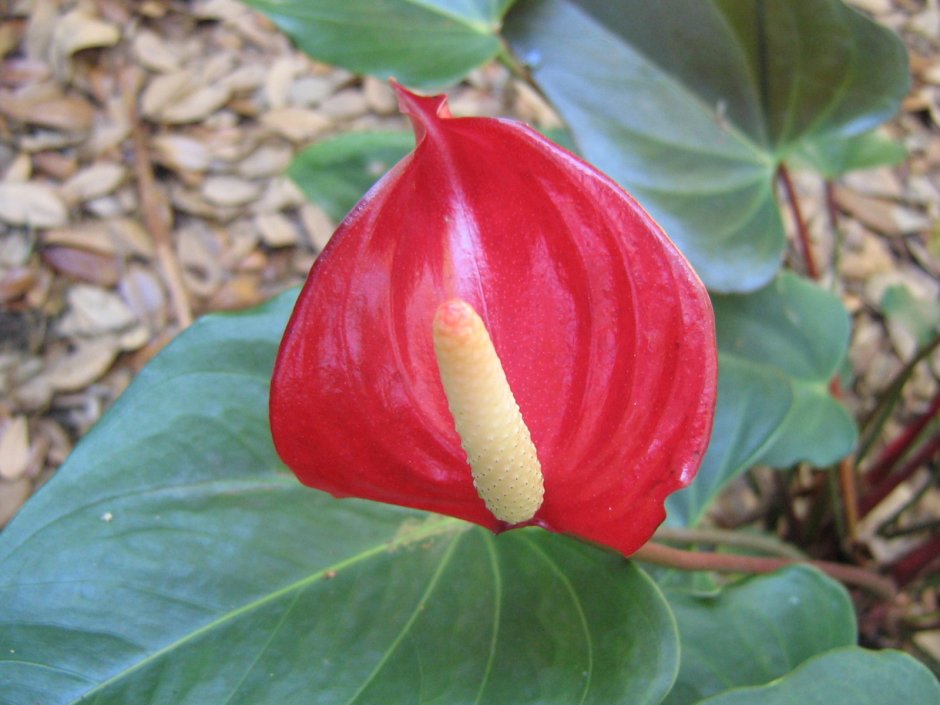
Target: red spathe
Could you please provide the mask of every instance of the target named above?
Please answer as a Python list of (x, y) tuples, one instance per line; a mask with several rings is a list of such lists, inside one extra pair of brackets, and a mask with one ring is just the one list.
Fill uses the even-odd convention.
[(633, 198), (600, 172), (520, 123), (492, 118), (451, 118), (444, 97), (420, 97), (398, 88), (401, 110), (413, 119), (417, 148), (388, 173), (349, 214), (314, 265), (282, 341), (271, 389), (271, 425), (277, 451), (302, 482), (341, 497), (354, 496), (452, 515), (498, 531), (508, 527), (491, 515), (479, 498), (444, 395), (433, 350), (432, 323), (436, 308), (447, 299), (463, 298), (477, 310), (488, 329), (541, 461), (545, 490), (544, 502), (530, 523), (589, 539), (629, 554), (647, 541), (664, 517), (664, 498), (691, 481), (705, 452), (711, 431), (716, 392), (717, 360), (712, 309), (706, 291), (683, 256)]

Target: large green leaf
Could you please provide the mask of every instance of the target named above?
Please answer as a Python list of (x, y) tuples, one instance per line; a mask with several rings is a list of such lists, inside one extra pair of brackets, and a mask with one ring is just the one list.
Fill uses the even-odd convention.
[(719, 349), (722, 355), (743, 358), (764, 367), (768, 374), (776, 372), (786, 375), (793, 391), (794, 403), (771, 445), (762, 452), (759, 462), (777, 467), (785, 467), (804, 460), (821, 467), (835, 462), (850, 452), (857, 439), (857, 429), (854, 421), (842, 404), (833, 399), (828, 385), (846, 356), (851, 324), (847, 313), (837, 297), (790, 273), (783, 273), (769, 286), (748, 295), (713, 296), (717, 327)]
[(894, 114), (909, 85), (905, 47), (897, 37), (837, 0), (671, 0), (667, 3), (644, 0), (523, 0), (507, 15), (505, 33), (518, 57), (530, 67), (535, 80), (564, 116), (584, 156), (632, 191), (683, 249), (711, 290), (750, 291), (767, 283), (776, 272), (784, 245), (784, 233), (775, 198), (774, 181), (777, 167), (803, 140), (840, 139), (868, 130)]
[(362, 132), (343, 134), (317, 143), (300, 152), (291, 164), (288, 173), (309, 199), (319, 204), (337, 222), (343, 218), (383, 174), (413, 149), (415, 141), (413, 134), (406, 132)]
[(794, 566), (770, 575), (749, 578), (708, 594), (668, 590), (666, 594), (679, 626), (681, 653), (680, 672), (676, 683), (664, 705), (688, 705), (708, 696), (741, 686), (762, 685), (785, 675), (810, 658), (834, 648), (854, 645), (856, 640), (855, 613), (849, 596), (841, 585), (811, 567)]
[(395, 78), (413, 86), (440, 86), (460, 79), (473, 69), (496, 55), (502, 46), (497, 34), (503, 17), (512, 0), (343, 0), (244, 0), (247, 4), (265, 13), (304, 51), (313, 57), (357, 72)]
[(849, 647), (825, 653), (810, 660), (787, 676), (763, 686), (736, 689), (699, 701), (699, 705), (861, 705), (935, 705), (940, 702), (940, 685), (927, 668), (903, 652), (887, 650), (874, 652), (855, 647)]
[(678, 662), (676, 628), (664, 599), (643, 572), (618, 556), (542, 530), (513, 531), (497, 537), (456, 520), (357, 500), (338, 500), (301, 486), (277, 461), (266, 426), (267, 386), (278, 340), (294, 300), (290, 294), (250, 314), (208, 317), (195, 325), (149, 366), (81, 444), (52, 481), (36, 495), (0, 537), (0, 699), (4, 705), (75, 703), (119, 704), (296, 703), (658, 703), (672, 685)]

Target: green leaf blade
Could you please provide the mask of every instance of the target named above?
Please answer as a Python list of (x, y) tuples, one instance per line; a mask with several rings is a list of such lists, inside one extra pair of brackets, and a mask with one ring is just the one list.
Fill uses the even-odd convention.
[(793, 566), (769, 575), (751, 577), (711, 593), (695, 593), (669, 589), (666, 594), (679, 625), (682, 654), (679, 678), (663, 705), (689, 705), (705, 697), (736, 687), (761, 685), (784, 676), (809, 659), (830, 650), (855, 644), (857, 629), (853, 605), (846, 591), (840, 584), (808, 566)]
[(810, 139), (804, 140), (789, 157), (798, 167), (809, 167), (814, 169), (829, 181), (835, 180), (852, 171), (868, 169), (883, 166), (896, 166), (904, 161), (908, 155), (904, 145), (889, 138), (876, 130), (845, 138), (827, 134), (822, 134)]
[(850, 320), (839, 299), (815, 285), (789, 273), (784, 273), (770, 285), (750, 295), (714, 296), (713, 302), (716, 313), (719, 349), (723, 352), (770, 364), (797, 378), (826, 383), (838, 369), (846, 352), (850, 331)]
[(832, 397), (826, 385), (809, 383), (795, 379), (791, 381), (794, 392), (794, 402), (790, 411), (778, 430), (775, 439), (763, 452), (757, 462), (777, 468), (786, 468), (797, 462), (808, 462), (817, 467), (824, 467), (832, 464), (844, 457), (855, 447), (859, 434), (856, 422), (843, 404)]
[(855, 647), (849, 647), (831, 651), (811, 659), (785, 677), (763, 686), (736, 689), (701, 700), (698, 705), (808, 705), (829, 705), (843, 702), (855, 705), (934, 705), (940, 701), (940, 684), (927, 668), (908, 655), (898, 651), (888, 650), (874, 652)]
[(501, 48), (497, 32), (510, 0), (392, 0), (377, 4), (368, 0), (346, 0), (342, 2), (327, 0), (246, 0), (247, 4), (265, 13), (304, 51), (314, 58), (358, 72), (386, 78), (394, 77), (406, 84), (417, 87), (439, 86), (459, 80), (474, 68), (495, 56)]
[[(580, 2), (521, 2), (507, 19), (506, 35), (518, 56), (532, 66), (535, 78), (569, 124), (581, 154), (632, 192), (645, 205), (682, 249), (710, 288), (724, 289), (755, 288), (768, 280), (776, 269), (785, 236), (776, 210), (768, 208), (768, 176), (774, 167), (746, 135), (723, 122), (718, 103), (711, 103), (651, 60), (631, 40), (631, 12), (645, 13), (651, 10), (635, 4), (609, 27), (593, 15), (603, 9), (592, 6), (589, 13)], [(765, 232), (773, 258), (754, 257), (751, 230)], [(714, 233), (724, 249), (720, 258), (717, 243), (701, 237), (702, 232)], [(746, 203), (747, 207), (727, 208), (719, 203), (738, 205)]]
[(412, 134), (403, 132), (363, 132), (345, 134), (318, 142), (299, 153), (289, 167), (288, 174), (309, 199), (322, 206), (332, 219), (338, 222), (347, 214), (378, 179), (414, 148), (414, 138)]
[(595, 0), (523, 0), (507, 16), (505, 35), (521, 61), (529, 65), (534, 78), (567, 122), (583, 155), (636, 195), (686, 254), (708, 287), (717, 292), (750, 292), (767, 284), (779, 268), (785, 240), (774, 187), (778, 165), (804, 142), (824, 136), (843, 140), (875, 126), (897, 111), (909, 83), (905, 50), (898, 37), (836, 0), (676, 0), (667, 4), (635, 0), (612, 3)]
[(792, 389), (793, 404), (771, 443), (757, 462), (783, 467), (805, 460), (822, 467), (835, 462), (850, 452), (857, 440), (857, 427), (845, 408), (830, 395), (829, 384), (847, 354), (851, 322), (840, 300), (835, 296), (792, 274), (784, 273), (768, 286), (749, 295), (713, 296), (718, 334), (718, 345), (722, 355), (743, 358), (785, 375)]

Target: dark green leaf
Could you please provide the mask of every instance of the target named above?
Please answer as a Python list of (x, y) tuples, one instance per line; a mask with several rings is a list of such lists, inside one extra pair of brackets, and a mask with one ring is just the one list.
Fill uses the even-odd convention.
[(497, 537), (456, 520), (358, 500), (339, 500), (300, 486), (275, 458), (266, 423), (267, 389), (277, 343), (294, 300), (289, 294), (252, 313), (204, 318), (150, 364), (51, 480), (0, 536), (0, 699), (4, 705), (75, 703), (117, 704), (298, 703), (658, 703), (673, 684), (678, 659), (675, 627), (663, 597), (642, 571), (615, 555), (542, 530), (512, 531)]
[(849, 596), (841, 585), (811, 567), (794, 566), (770, 575), (753, 577), (730, 585), (709, 595), (667, 590), (666, 595), (678, 623), (681, 653), (680, 673), (676, 683), (664, 705), (688, 705), (708, 696), (736, 687), (765, 684), (788, 673), (808, 659), (831, 649), (856, 644), (855, 613)]
[(568, 123), (582, 154), (634, 193), (685, 252), (711, 290), (750, 291), (767, 283), (777, 271), (785, 240), (773, 189), (777, 167), (803, 141), (821, 135), (842, 139), (873, 128), (896, 112), (909, 84), (905, 48), (894, 35), (837, 0), (672, 0), (666, 4), (644, 0), (523, 0), (508, 14), (505, 33), (518, 57), (530, 66), (534, 77)]
[(409, 132), (360, 132), (345, 134), (318, 142), (297, 155), (289, 168), (288, 174), (298, 185), (308, 198), (318, 204), (337, 222), (341, 220), (383, 174), (414, 148), (414, 136)]
[(713, 297), (717, 324), (719, 349), (723, 355), (743, 358), (789, 378), (793, 393), (794, 403), (771, 445), (764, 450), (759, 461), (779, 468), (804, 460), (823, 466), (833, 463), (850, 452), (857, 439), (857, 427), (842, 405), (834, 400), (829, 393), (829, 384), (844, 359), (849, 341), (850, 319), (838, 298), (814, 285), (785, 272), (770, 285), (752, 294)]
[(496, 55), (501, 47), (497, 34), (504, 14), (513, 0), (388, 0), (378, 3), (368, 0), (247, 0), (247, 4), (265, 13), (304, 51), (315, 58), (356, 72), (396, 78), (403, 83), (415, 86), (440, 86), (460, 79), (473, 69)]
[(940, 685), (927, 668), (908, 655), (898, 651), (886, 650), (873, 653), (855, 646), (831, 651), (811, 659), (794, 671), (780, 679), (763, 686), (737, 689), (699, 701), (699, 705), (840, 705), (936, 705), (940, 700)]
[(798, 146), (792, 160), (798, 165), (815, 169), (827, 180), (834, 180), (851, 171), (867, 169), (882, 166), (893, 166), (901, 163), (907, 158), (907, 151), (904, 145), (884, 135), (878, 129), (858, 135), (845, 138), (821, 135), (803, 140)]

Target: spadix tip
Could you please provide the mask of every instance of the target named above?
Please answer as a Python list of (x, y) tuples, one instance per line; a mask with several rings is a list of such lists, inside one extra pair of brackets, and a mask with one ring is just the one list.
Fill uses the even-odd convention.
[(477, 314), (471, 305), (464, 300), (455, 298), (446, 301), (437, 308), (434, 320), (434, 333), (449, 338), (466, 338), (472, 334)]

